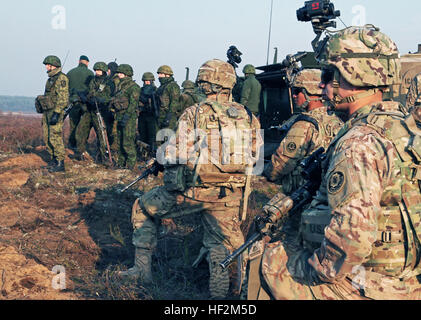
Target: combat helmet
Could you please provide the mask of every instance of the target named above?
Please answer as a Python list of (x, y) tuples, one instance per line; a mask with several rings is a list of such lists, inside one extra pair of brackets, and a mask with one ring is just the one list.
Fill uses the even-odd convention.
[(217, 59), (206, 61), (199, 69), (197, 78), (197, 82), (207, 82), (221, 86), (223, 88), (227, 88), (231, 90), (234, 86), (236, 82), (236, 74), (234, 69), (231, 64)]
[(46, 65), (48, 64), (54, 66), (58, 68), (61, 67), (61, 63), (60, 59), (56, 56), (51, 55), (49, 56), (48, 56), (44, 59), (43, 64)]
[(153, 73), (149, 72), (145, 72), (142, 77), (142, 81), (155, 81), (155, 75), (154, 77)]
[(182, 84), (182, 88), (187, 89), (194, 89), (195, 87), (195, 86), (194, 82), (189, 80), (185, 80)]
[(321, 73), (322, 73), (320, 69), (303, 69), (296, 74), (292, 83), (291, 87), (305, 89), (309, 95), (317, 95), (322, 96), (322, 90), (319, 86), (321, 81)]
[(96, 62), (93, 67), (93, 69), (94, 71), (99, 70), (104, 72), (105, 74), (108, 70), (108, 67), (106, 63), (104, 62)]
[(256, 70), (254, 66), (250, 64), (248, 64), (244, 66), (243, 71), (244, 74), (255, 74), (256, 72)]
[(166, 65), (162, 65), (164, 66), (160, 66), (157, 71), (158, 74), (162, 73), (163, 74), (170, 75), (170, 76), (174, 75), (173, 71), (170, 66)]
[(372, 25), (366, 25), (362, 27), (350, 27), (331, 34), (329, 38), (326, 42), (318, 51), (316, 57), (322, 66), (323, 70), (322, 81), (327, 82), (333, 78), (334, 96), (334, 103), (352, 102), (363, 97), (362, 94), (343, 99), (338, 95), (339, 81), (339, 74), (352, 85), (356, 87), (373, 88), (363, 95), (368, 96), (377, 91), (377, 87), (389, 86), (400, 83), (400, 75), (401, 67), (399, 51), (395, 43), (378, 28)]
[(127, 64), (120, 64), (117, 69), (116, 72), (117, 73), (122, 73), (129, 77), (132, 77), (134, 73), (133, 74), (133, 70), (131, 66)]

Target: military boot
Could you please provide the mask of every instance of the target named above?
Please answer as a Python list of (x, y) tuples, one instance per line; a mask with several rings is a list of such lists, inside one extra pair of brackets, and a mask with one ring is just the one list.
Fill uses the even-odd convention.
[(152, 284), (153, 280), (151, 268), (152, 258), (152, 252), (153, 251), (141, 248), (136, 248), (135, 253), (135, 262), (134, 266), (126, 271), (121, 271), (117, 274), (121, 277), (124, 278), (140, 279), (143, 284)]
[(56, 166), (49, 169), (48, 170), (50, 173), (65, 172), (64, 160), (59, 160), (61, 161), (58, 161)]
[(224, 270), (219, 264), (224, 260), (229, 253), (227, 249), (221, 245), (210, 249), (209, 256), (208, 255), (210, 276), (209, 283), (209, 288), (211, 299), (223, 299), (227, 297), (229, 291), (230, 285), (230, 280), (229, 273), (228, 269)]
[(48, 169), (48, 170), (57, 166), (58, 164), (58, 162), (56, 158), (52, 158), (54, 159), (49, 160), (46, 166), (43, 166), (40, 168), (44, 169)]

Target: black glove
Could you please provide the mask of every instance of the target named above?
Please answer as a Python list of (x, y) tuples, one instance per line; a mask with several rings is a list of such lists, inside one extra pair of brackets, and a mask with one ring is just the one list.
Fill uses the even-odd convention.
[(60, 113), (54, 112), (50, 120), (50, 125), (56, 125), (58, 122), (60, 117)]
[(164, 171), (164, 167), (163, 165), (158, 163), (159, 162), (156, 162), (152, 169), (153, 171), (153, 173), (155, 177), (158, 176), (159, 172), (163, 172)]
[(129, 120), (129, 115), (127, 114), (125, 114), (122, 119), (118, 124), (121, 130), (125, 128)]
[(82, 92), (78, 92), (79, 98), (80, 96), (80, 101), (84, 104), (86, 104), (88, 99), (87, 96), (87, 94), (86, 93), (81, 91)]

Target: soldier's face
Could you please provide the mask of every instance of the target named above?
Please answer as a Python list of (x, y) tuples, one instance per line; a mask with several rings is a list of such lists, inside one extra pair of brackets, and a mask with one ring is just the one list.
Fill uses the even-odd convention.
[(296, 106), (300, 106), (304, 104), (306, 102), (306, 98), (303, 93), (302, 91), (298, 90), (294, 90), (293, 93), (293, 98), (296, 105)]
[(123, 79), (125, 76), (125, 74), (121, 73), (117, 73), (118, 78)]
[(47, 72), (49, 72), (55, 69), (56, 67), (49, 64), (44, 65), (46, 66)]
[(102, 76), (103, 75), (103, 71), (101, 70), (95, 70), (96, 77), (97, 76)]

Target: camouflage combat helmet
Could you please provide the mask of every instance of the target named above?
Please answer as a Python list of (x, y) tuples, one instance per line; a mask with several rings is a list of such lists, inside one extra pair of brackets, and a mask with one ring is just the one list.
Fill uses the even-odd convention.
[(317, 58), (324, 68), (334, 67), (351, 85), (358, 87), (376, 87), (393, 85), (400, 82), (400, 72), (401, 68), (399, 52), (395, 43), (386, 35), (380, 32), (379, 29), (370, 24), (363, 27), (350, 27), (332, 34), (326, 44), (319, 50)]
[(105, 74), (108, 70), (108, 67), (106, 63), (104, 62), (98, 62), (94, 64), (93, 69), (94, 71), (99, 70), (104, 72)]
[(129, 77), (132, 77), (134, 73), (133, 74), (133, 70), (131, 66), (127, 64), (123, 64), (119, 65), (116, 71), (116, 73), (122, 73)]
[(155, 81), (155, 75), (154, 77), (153, 73), (149, 72), (145, 72), (142, 77), (142, 81)]
[(321, 73), (322, 73), (320, 69), (304, 69), (299, 71), (295, 77), (291, 86), (294, 88), (304, 88), (309, 95), (317, 95), (322, 96), (322, 90), (319, 86), (321, 79)]
[(61, 68), (61, 63), (60, 59), (56, 56), (51, 55), (49, 56), (48, 56), (44, 59), (43, 64), (46, 65), (48, 64), (59, 68), (60, 66)]
[(160, 67), (159, 67), (157, 71), (158, 74), (160, 74), (160, 73), (172, 76), (174, 74), (172, 69), (168, 65), (164, 65)]
[(234, 68), (228, 63), (218, 59), (214, 59), (204, 63), (199, 69), (197, 78), (197, 82), (207, 82), (218, 85), (224, 88), (232, 89), (236, 82), (236, 74)]
[(255, 74), (256, 72), (256, 70), (254, 66), (250, 64), (248, 64), (244, 66), (243, 71), (244, 74)]
[(194, 89), (195, 87), (195, 86), (194, 82), (189, 80), (185, 80), (182, 84), (182, 88), (187, 89)]

